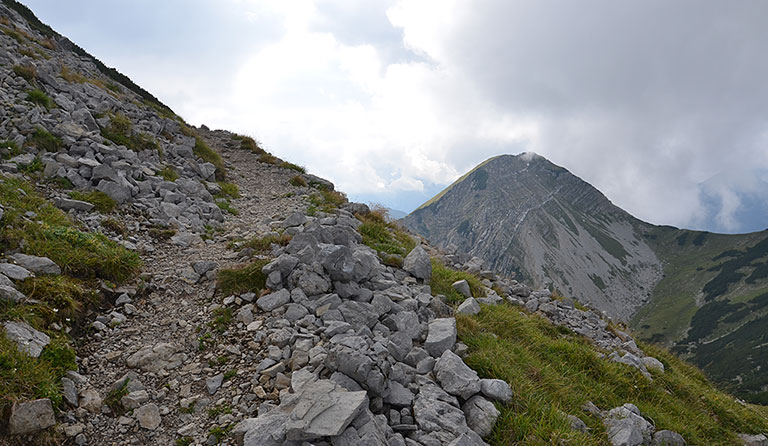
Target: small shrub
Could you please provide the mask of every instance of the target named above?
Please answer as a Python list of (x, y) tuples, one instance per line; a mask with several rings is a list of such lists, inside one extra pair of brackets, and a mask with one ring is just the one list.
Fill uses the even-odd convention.
[(158, 175), (162, 177), (166, 181), (175, 182), (179, 177), (178, 172), (171, 166), (166, 166), (158, 172)]
[(53, 101), (46, 93), (39, 89), (35, 89), (27, 91), (27, 95), (26, 100), (33, 103), (49, 109), (54, 105)]
[(220, 155), (208, 146), (202, 138), (197, 137), (193, 153), (204, 161), (213, 164), (216, 168), (215, 174), (217, 181), (224, 181), (226, 176), (226, 170), (224, 166), (223, 161)]
[(267, 259), (260, 259), (252, 263), (234, 268), (219, 271), (217, 279), (217, 286), (221, 292), (225, 295), (241, 294), (249, 292), (257, 293), (266, 288), (266, 277), (262, 272), (262, 268), (270, 261)]
[(34, 81), (37, 75), (36, 71), (36, 67), (33, 65), (17, 65), (13, 67), (13, 71), (16, 75), (21, 77), (25, 79), (26, 81), (30, 82)]
[(226, 307), (218, 307), (214, 312), (214, 318), (207, 324), (210, 328), (219, 333), (223, 333), (232, 321), (232, 312), (230, 308)]
[(289, 184), (296, 187), (304, 187), (308, 186), (306, 181), (303, 177), (299, 175), (295, 175), (289, 180)]
[(225, 372), (223, 377), (224, 381), (225, 381), (229, 380), (237, 375), (237, 370), (235, 369), (231, 369), (226, 372)]
[(93, 204), (98, 212), (103, 213), (110, 213), (118, 206), (117, 202), (104, 192), (98, 191), (90, 191), (86, 192), (78, 191), (71, 191), (69, 194), (72, 199), (83, 201)]
[(62, 147), (63, 143), (61, 139), (53, 135), (42, 127), (37, 127), (29, 139), (27, 140), (26, 144), (31, 145), (41, 150), (49, 152), (56, 152)]
[(302, 166), (297, 165), (286, 161), (283, 161), (280, 165), (281, 167), (297, 171), (301, 173), (306, 173), (306, 169)]

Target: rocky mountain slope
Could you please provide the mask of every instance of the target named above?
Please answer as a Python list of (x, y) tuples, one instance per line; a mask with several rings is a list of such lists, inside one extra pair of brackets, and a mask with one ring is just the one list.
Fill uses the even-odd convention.
[(332, 184), (262, 150), (253, 139), (225, 131), (191, 127), (152, 96), (54, 32), (14, 0), (4, 0), (0, 8), (0, 80), (3, 105), (0, 121), (0, 366), (0, 444), (289, 445), (374, 445), (405, 446), (568, 443), (575, 444), (766, 444), (766, 409), (746, 404), (713, 389), (701, 375), (668, 353), (641, 345), (597, 313), (481, 268), (480, 259), (439, 252), (361, 204), (351, 203)]
[[(731, 236), (659, 227), (640, 221), (614, 205), (596, 189), (564, 169), (533, 153), (515, 156), (505, 155), (484, 162), (402, 220), (403, 224), (443, 248), (465, 252), (486, 260), (492, 269), (512, 274), (537, 286), (549, 287), (606, 313), (614, 319), (630, 321), (645, 338), (671, 346), (703, 367), (722, 384), (737, 390), (741, 396), (762, 402), (768, 379), (760, 370), (768, 365), (759, 349), (763, 342), (766, 311), (762, 296), (768, 289), (764, 264), (767, 259), (763, 246), (768, 232)], [(727, 366), (735, 361), (745, 366), (737, 369)]]

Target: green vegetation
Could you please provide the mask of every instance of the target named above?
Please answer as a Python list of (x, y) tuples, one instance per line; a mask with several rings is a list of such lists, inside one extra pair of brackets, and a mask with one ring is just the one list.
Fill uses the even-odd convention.
[(62, 147), (63, 143), (61, 139), (53, 135), (42, 127), (37, 127), (31, 136), (26, 142), (26, 144), (48, 152), (56, 152)]
[(178, 232), (175, 229), (160, 225), (152, 225), (148, 230), (148, 234), (154, 239), (163, 241), (168, 240)]
[(479, 278), (469, 273), (452, 269), (446, 266), (438, 260), (433, 258), (432, 261), (432, 275), (430, 284), (433, 296), (444, 295), (447, 301), (454, 304), (462, 302), (465, 298), (452, 287), (452, 284), (460, 280), (467, 280), (470, 287), (471, 294), (475, 297), (485, 297), (485, 288), (482, 284)]
[(216, 196), (218, 198), (230, 198), (235, 199), (240, 197), (239, 187), (235, 183), (220, 181), (216, 184), (218, 184), (221, 190)]
[(10, 29), (4, 29), (3, 32), (14, 39), (19, 43), (23, 43), (23, 39), (22, 35), (18, 32), (14, 30)]
[(39, 157), (35, 157), (30, 164), (24, 166), (20, 165), (18, 166), (18, 170), (21, 172), (29, 175), (38, 172), (43, 172), (44, 168), (42, 161)]
[(179, 177), (178, 172), (171, 166), (166, 166), (157, 173), (161, 177), (166, 181), (175, 182)]
[(5, 412), (14, 402), (42, 398), (49, 398), (57, 407), (61, 404), (62, 398), (59, 388), (60, 374), (60, 365), (51, 363), (50, 355), (36, 359), (18, 350), (16, 344), (6, 338), (4, 330), (0, 327), (0, 411)]
[(252, 152), (252, 153), (259, 154), (265, 153), (258, 143), (252, 138), (247, 136), (241, 135), (233, 135), (233, 140), (240, 141), (240, 149)]
[[(668, 429), (678, 432), (691, 444), (724, 445), (739, 444), (733, 432), (762, 432), (768, 429), (768, 410), (763, 407), (741, 405), (731, 397), (714, 389), (701, 372), (661, 349), (645, 345), (640, 347), (663, 362), (665, 373), (654, 373), (653, 381), (646, 380), (636, 369), (600, 358), (586, 339), (537, 316), (530, 316), (507, 303), (496, 306), (484, 306), (479, 316), (457, 316), (460, 340), (469, 346), (469, 355), (465, 361), (484, 378), (499, 378), (509, 382), (515, 395), (511, 403), (498, 406), (502, 413), (488, 442), (495, 445), (535, 445), (558, 444), (601, 445), (608, 443), (601, 421), (579, 409), (589, 400), (605, 410), (630, 402), (637, 405), (646, 417), (654, 421), (657, 429)], [(560, 411), (578, 416), (592, 429), (587, 433), (572, 431), (569, 424)]]
[(326, 189), (322, 189), (309, 197), (309, 200), (312, 206), (317, 210), (330, 213), (335, 209), (346, 203), (347, 201), (346, 195), (341, 192)]
[(156, 139), (150, 135), (133, 130), (133, 126), (129, 118), (119, 113), (110, 115), (110, 121), (108, 125), (101, 130), (101, 136), (116, 144), (124, 146), (131, 150), (138, 152), (146, 150), (154, 150), (160, 152), (162, 150)]
[(31, 90), (27, 91), (27, 95), (26, 100), (40, 106), (50, 109), (54, 104), (53, 100), (44, 92), (38, 88)]
[(209, 430), (209, 435), (213, 437), (217, 444), (221, 444), (222, 441), (228, 437), (231, 431), (235, 425), (230, 423), (229, 425), (222, 427), (218, 426), (214, 427)]
[(176, 439), (175, 444), (175, 446), (189, 446), (193, 444), (194, 440), (192, 437), (186, 436), (187, 437), (183, 437)]
[(363, 223), (358, 229), (362, 236), (364, 244), (370, 247), (378, 252), (382, 258), (391, 258), (393, 254), (404, 258), (416, 245), (416, 241), (404, 230), (396, 224), (388, 220), (386, 209), (380, 208), (372, 210), (369, 214), (356, 216)]
[[(10, 178), (0, 181), (0, 202), (5, 208), (4, 224), (0, 231), (0, 245), (4, 248), (16, 249), (23, 245), (25, 253), (48, 257), (59, 265), (65, 273), (81, 278), (99, 278), (120, 282), (134, 275), (138, 270), (141, 263), (137, 254), (128, 250), (100, 234), (94, 234), (80, 231), (74, 228), (65, 214), (37, 194), (29, 183)], [(26, 212), (35, 212), (36, 218), (31, 220), (25, 217)]]
[(112, 411), (114, 413), (119, 415), (125, 412), (121, 403), (121, 399), (129, 393), (128, 386), (130, 378), (126, 378), (120, 385), (120, 386), (110, 391), (103, 400), (104, 404), (108, 406)]
[(297, 165), (286, 161), (284, 161), (280, 163), (280, 167), (282, 167), (288, 169), (294, 170), (301, 173), (306, 173), (306, 169), (302, 166)]
[(98, 191), (90, 191), (86, 192), (78, 191), (71, 191), (69, 194), (72, 199), (83, 201), (93, 204), (98, 212), (106, 214), (111, 212), (117, 208), (117, 202), (104, 192)]
[(22, 77), (27, 81), (31, 83), (35, 80), (37, 75), (36, 71), (36, 67), (33, 65), (15, 65), (13, 68), (13, 72), (18, 76)]
[(221, 210), (231, 214), (233, 215), (237, 215), (239, 214), (239, 210), (238, 210), (231, 205), (231, 203), (229, 199), (216, 199), (216, 204)]
[(287, 233), (284, 233), (279, 235), (269, 235), (261, 237), (254, 237), (241, 245), (240, 250), (248, 248), (255, 250), (258, 253), (270, 253), (272, 244), (276, 244), (281, 246), (285, 246), (291, 241), (291, 235)]
[(196, 141), (193, 153), (204, 161), (212, 164), (216, 167), (215, 175), (217, 181), (224, 181), (226, 176), (226, 170), (224, 166), (223, 160), (219, 154), (208, 146), (202, 138), (196, 136)]
[(219, 333), (223, 333), (228, 327), (232, 320), (232, 312), (230, 308), (226, 307), (219, 307), (214, 310), (214, 318), (208, 322), (208, 326), (215, 331)]
[(258, 293), (266, 288), (266, 277), (262, 272), (262, 268), (270, 261), (267, 259), (260, 259), (249, 264), (229, 269), (223, 269), (219, 271), (217, 278), (217, 286), (221, 292), (225, 295), (241, 294), (251, 292)]
[(124, 235), (128, 232), (127, 228), (125, 224), (112, 217), (108, 217), (101, 222), (103, 228), (118, 234)]
[(296, 187), (304, 187), (308, 186), (306, 181), (303, 177), (299, 175), (295, 175), (289, 180), (289, 184)]
[(15, 142), (11, 141), (0, 141), (0, 149), (9, 149), (6, 151), (0, 151), (0, 153), (4, 153), (3, 159), (9, 159), (13, 157), (17, 156), (23, 153), (21, 149)]
[[(28, 279), (20, 284), (19, 290), (29, 298), (40, 302), (40, 304), (27, 306), (24, 315), (20, 317), (33, 325), (46, 326), (53, 322), (58, 322), (76, 318), (88, 304), (96, 302), (98, 297), (94, 291), (77, 279), (63, 275), (53, 276), (43, 275)], [(17, 312), (22, 309), (17, 306), (14, 310)]]

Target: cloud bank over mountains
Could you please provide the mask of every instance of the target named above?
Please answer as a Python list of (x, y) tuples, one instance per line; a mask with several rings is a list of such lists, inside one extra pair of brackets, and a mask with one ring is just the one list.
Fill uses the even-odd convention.
[[(534, 151), (563, 166), (603, 191), (615, 204), (652, 223), (725, 231), (764, 230), (768, 204), (765, 172), (768, 165), (768, 33), (768, 3), (756, 1), (736, 2), (723, 9), (721, 2), (692, 0), (628, 2), (524, 0), (438, 0), (404, 1), (302, 0), (287, 2), (232, 0), (214, 2), (170, 0), (159, 5), (147, 0), (119, 3), (108, 9), (91, 0), (80, 0), (82, 9), (50, 0), (29, 0), (29, 6), (58, 29), (156, 94), (191, 123), (226, 128), (255, 136), (278, 155), (306, 165), (310, 171), (333, 180), (354, 199), (379, 202), (397, 209), (410, 210), (478, 163), (496, 154)], [(114, 14), (121, 14), (129, 25), (115, 25)]]

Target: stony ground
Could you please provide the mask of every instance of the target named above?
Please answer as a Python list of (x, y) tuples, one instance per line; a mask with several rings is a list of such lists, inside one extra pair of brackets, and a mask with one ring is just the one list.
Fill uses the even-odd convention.
[[(269, 395), (255, 383), (250, 382), (255, 364), (248, 344), (249, 338), (245, 323), (233, 321), (222, 334), (215, 333), (208, 325), (215, 317), (215, 310), (224, 297), (215, 295), (215, 283), (203, 277), (198, 284), (183, 276), (183, 271), (196, 262), (211, 261), (220, 269), (238, 264), (238, 253), (227, 247), (230, 241), (270, 232), (270, 222), (281, 220), (294, 211), (307, 208), (301, 189), (287, 183), (296, 172), (256, 161), (254, 154), (228, 146), (227, 136), (207, 135), (208, 143), (222, 153), (228, 168), (228, 179), (240, 188), (241, 198), (233, 199), (233, 206), (240, 211), (238, 216), (228, 214), (224, 224), (211, 241), (192, 236), (177, 243), (169, 242), (155, 245), (154, 251), (144, 256), (145, 269), (142, 275), (150, 292), (144, 296), (130, 298), (137, 312), (114, 327), (95, 332), (82, 341), (78, 351), (82, 373), (95, 397), (106, 401), (116, 393), (114, 384), (127, 373), (135, 373), (126, 390), (144, 389), (146, 394), (139, 392), (139, 400), (149, 399), (157, 406), (157, 413), (122, 414), (105, 413), (96, 405), (92, 406), (95, 414), (80, 407), (67, 430), (79, 443), (86, 439), (88, 444), (108, 445), (129, 444), (173, 444), (178, 438), (191, 437), (198, 443), (207, 442), (211, 429), (228, 425), (251, 413), (265, 399), (276, 399), (276, 394)], [(227, 378), (213, 395), (206, 387), (206, 378), (236, 370), (236, 375)], [(154, 347), (162, 344), (161, 352), (145, 355), (138, 363), (127, 360), (139, 350)], [(212, 332), (212, 337), (203, 341), (206, 348), (201, 348), (200, 337)], [(158, 422), (160, 426), (151, 430), (141, 428), (141, 424), (152, 426)], [(126, 315), (124, 305), (113, 310)], [(136, 290), (127, 288), (129, 296)], [(178, 246), (189, 241), (189, 246)]]

